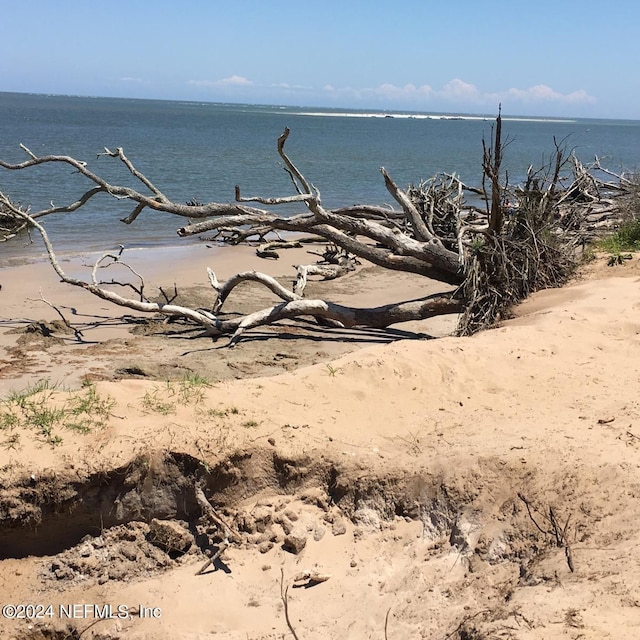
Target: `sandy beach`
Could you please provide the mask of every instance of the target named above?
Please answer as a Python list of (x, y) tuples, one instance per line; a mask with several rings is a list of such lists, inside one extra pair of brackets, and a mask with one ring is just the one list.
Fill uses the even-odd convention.
[[(235, 347), (166, 325), (141, 323), (135, 315), (61, 283), (46, 262), (0, 269), (0, 393), (3, 397), (45, 379), (58, 386), (46, 399), (57, 407), (89, 389), (110, 402), (106, 418), (83, 430), (57, 425), (49, 432), (3, 421), (0, 430), (0, 605), (42, 605), (22, 616), (4, 608), (0, 628), (2, 638), (184, 639), (351, 638), (519, 639), (640, 637), (639, 507), (640, 475), (640, 258), (610, 268), (602, 258), (587, 266), (568, 287), (536, 293), (499, 327), (468, 338), (451, 337), (456, 318), (443, 317), (376, 330), (322, 329), (312, 323), (288, 323), (252, 331)], [(211, 266), (222, 281), (238, 270), (261, 269), (290, 285), (295, 264), (310, 261), (304, 249), (285, 252), (278, 261), (260, 260), (249, 247), (211, 249), (204, 246), (131, 255), (132, 266), (145, 276), (145, 291), (178, 289), (179, 299), (206, 306), (212, 298), (205, 267)], [(366, 265), (336, 281), (311, 283), (306, 295), (362, 307), (418, 298), (443, 290), (440, 283)], [(273, 294), (251, 283), (233, 292), (228, 309), (243, 312), (275, 303)], [(58, 308), (83, 338), (49, 324), (61, 317), (42, 297)], [(88, 273), (89, 257), (61, 263), (72, 274)], [(221, 556), (201, 573), (208, 551)], [(210, 503), (203, 507), (198, 489)]]

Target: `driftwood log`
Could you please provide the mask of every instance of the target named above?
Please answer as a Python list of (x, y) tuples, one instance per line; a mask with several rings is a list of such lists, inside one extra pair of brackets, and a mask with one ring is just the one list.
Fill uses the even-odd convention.
[[(538, 288), (563, 284), (575, 260), (576, 248), (600, 227), (612, 225), (619, 217), (618, 196), (629, 191), (631, 181), (601, 168), (599, 161), (587, 167), (557, 144), (553, 163), (540, 169), (529, 168), (525, 184), (508, 187), (503, 170), (502, 122), (499, 114), (490, 142), (483, 141), (482, 187), (469, 187), (454, 175), (443, 174), (402, 191), (383, 167), (381, 171), (384, 183), (398, 208), (362, 205), (332, 209), (323, 207), (320, 191), (312, 185), (285, 152), (289, 128), (277, 140), (277, 151), (296, 193), (284, 197), (244, 196), (237, 185), (235, 203), (175, 203), (131, 163), (121, 147), (98, 155), (118, 160), (143, 187), (139, 190), (110, 183), (89, 168), (87, 163), (68, 156), (38, 156), (21, 144), (28, 159), (15, 165), (0, 160), (1, 169), (20, 172), (41, 165), (65, 163), (86, 178), (90, 186), (75, 202), (30, 212), (12, 203), (8, 195), (0, 194), (0, 210), (20, 225), (40, 231), (52, 265), (61, 280), (124, 308), (183, 320), (201, 327), (206, 336), (230, 335), (233, 346), (248, 329), (306, 315), (328, 326), (388, 327), (392, 324), (446, 314), (461, 314), (460, 334), (471, 333), (499, 320), (511, 305)], [(145, 293), (143, 277), (132, 271), (136, 283), (121, 283), (135, 293), (135, 298), (114, 292), (114, 281), (99, 280), (97, 273), (109, 264), (125, 264), (122, 254), (105, 254), (96, 264), (88, 280), (68, 276), (61, 268), (41, 220), (56, 213), (77, 211), (98, 194), (107, 194), (131, 207), (122, 223), (132, 224), (148, 209), (188, 219), (176, 232), (181, 237), (197, 235), (233, 244), (255, 242), (258, 255), (277, 260), (279, 252), (314, 239), (326, 244), (318, 263), (298, 266), (291, 290), (265, 274), (253, 271), (239, 273), (221, 284), (212, 270), (207, 271), (213, 299), (209, 309), (197, 309), (176, 305), (167, 295), (164, 303), (153, 302)], [(422, 275), (457, 288), (420, 300), (364, 309), (343, 306), (328, 301), (303, 298), (309, 275), (329, 279), (344, 276), (355, 269), (362, 259), (384, 268)], [(281, 302), (245, 315), (231, 317), (221, 312), (226, 299), (238, 284), (249, 279), (268, 288)], [(304, 209), (293, 215), (282, 215), (272, 208), (293, 202)], [(476, 200), (468, 205), (463, 194), (470, 192)]]

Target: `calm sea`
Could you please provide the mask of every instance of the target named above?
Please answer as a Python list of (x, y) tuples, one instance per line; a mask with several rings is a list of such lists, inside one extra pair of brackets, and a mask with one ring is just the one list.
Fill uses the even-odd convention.
[[(293, 194), (290, 180), (282, 168), (276, 152), (276, 140), (286, 126), (292, 130), (286, 147), (293, 161), (322, 194), (324, 205), (332, 207), (359, 203), (382, 204), (391, 202), (378, 169), (383, 165), (403, 188), (441, 171), (458, 173), (468, 183), (478, 185), (481, 178), (482, 139), (491, 137), (492, 114), (461, 118), (436, 114), (392, 113), (268, 106), (35, 95), (0, 93), (0, 158), (19, 163), (28, 157), (18, 146), (22, 143), (36, 154), (70, 155), (87, 162), (90, 169), (114, 183), (137, 186), (122, 164), (109, 157), (96, 157), (105, 148), (122, 147), (132, 162), (173, 201), (233, 201), (235, 184), (240, 184), (245, 195), (280, 196)], [(509, 142), (505, 155), (511, 183), (520, 180), (530, 164), (539, 165), (552, 157), (555, 139), (574, 151), (586, 163), (597, 155), (611, 171), (636, 170), (640, 165), (640, 121), (512, 118), (504, 116), (503, 131)], [(101, 197), (79, 212), (50, 216), (43, 221), (60, 252), (108, 250), (119, 244), (139, 248), (201, 242), (197, 239), (179, 239), (174, 231), (185, 223), (184, 219), (146, 212), (130, 227), (118, 221), (132, 210), (128, 202)], [(51, 165), (18, 172), (0, 169), (0, 191), (33, 210), (75, 201), (91, 185), (65, 167)], [(23, 238), (0, 244), (0, 262), (42, 254), (41, 242), (26, 247)]]

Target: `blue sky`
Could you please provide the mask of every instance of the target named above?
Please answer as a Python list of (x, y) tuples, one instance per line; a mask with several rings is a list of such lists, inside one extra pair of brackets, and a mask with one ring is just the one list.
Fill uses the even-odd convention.
[(451, 2), (423, 0), (368, 1), (358, 0), (107, 0), (0, 0), (3, 33), (0, 39), (0, 90), (5, 91), (371, 109), (495, 113), (500, 102), (505, 114), (623, 118), (640, 119), (640, 3), (636, 0), (620, 0), (609, 5), (600, 1), (579, 0), (484, 0)]

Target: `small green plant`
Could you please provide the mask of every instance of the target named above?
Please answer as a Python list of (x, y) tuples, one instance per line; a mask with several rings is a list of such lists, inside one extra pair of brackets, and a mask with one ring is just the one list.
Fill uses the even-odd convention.
[(45, 441), (53, 447), (60, 445), (63, 441), (62, 437), (57, 434), (53, 435), (49, 435)]
[(195, 387), (212, 387), (211, 382), (205, 377), (196, 372), (190, 372), (184, 376), (181, 382), (186, 386)]
[(212, 387), (210, 383), (206, 378), (196, 373), (192, 373), (185, 376), (178, 384), (179, 403), (184, 405), (195, 404), (199, 404), (204, 401), (205, 393), (205, 389)]
[(41, 381), (20, 392), (12, 392), (4, 404), (1, 422), (29, 428), (35, 428), (46, 441), (51, 440), (54, 427), (60, 423), (64, 417), (65, 413), (63, 408), (53, 401), (53, 396), (56, 390), (55, 386), (51, 386), (47, 381)]
[(621, 255), (626, 252), (640, 251), (640, 218), (634, 218), (622, 224), (616, 232), (605, 238), (597, 242), (596, 245), (599, 249), (615, 256)]
[(177, 381), (167, 380), (163, 385), (154, 387), (151, 391), (147, 391), (142, 399), (142, 405), (145, 410), (165, 415), (173, 414), (179, 405), (185, 406), (203, 404), (205, 397), (205, 389), (211, 387), (211, 383), (205, 378), (196, 373), (191, 373)]
[(483, 238), (475, 238), (470, 242), (469, 247), (469, 251), (474, 255), (478, 255), (482, 251), (485, 246), (485, 242)]
[(8, 411), (3, 411), (0, 414), (0, 430), (12, 430), (19, 425), (19, 419), (17, 415), (12, 412)]
[(618, 265), (624, 265), (624, 262), (632, 259), (632, 254), (627, 254), (618, 253), (610, 256), (606, 264), (610, 267)]
[(20, 442), (20, 433), (13, 433), (7, 437), (0, 445), (7, 450), (11, 449), (16, 450)]
[(29, 385), (24, 389), (20, 391), (12, 391), (4, 402), (12, 406), (14, 404), (22, 407), (32, 398), (43, 392), (51, 392), (57, 390), (57, 385), (53, 385), (47, 380), (40, 380), (33, 385)]
[(253, 428), (257, 427), (259, 423), (257, 421), (253, 420), (249, 420), (242, 423), (242, 426), (248, 428)]
[(99, 396), (94, 385), (83, 386), (81, 390), (63, 392), (47, 381), (41, 381), (20, 391), (14, 391), (0, 403), (0, 430), (12, 432), (1, 445), (7, 448), (15, 448), (20, 440), (20, 434), (13, 432), (18, 429), (34, 430), (41, 439), (52, 446), (60, 445), (63, 440), (61, 435), (55, 431), (63, 428), (86, 434), (94, 428), (104, 426), (109, 417), (115, 402), (112, 398)]
[(42, 403), (29, 404), (26, 420), (29, 425), (35, 427), (47, 441), (51, 440), (54, 427), (63, 421), (65, 416), (65, 412), (63, 408), (49, 407)]
[(334, 367), (332, 364), (328, 363), (325, 366), (330, 377), (335, 377), (337, 373), (341, 373), (341, 369), (339, 368)]
[(65, 427), (69, 429), (83, 433), (88, 433), (94, 428), (104, 426), (110, 415), (112, 410), (115, 405), (115, 400), (110, 397), (103, 398), (97, 392), (95, 385), (90, 385), (83, 386), (84, 392), (79, 392), (71, 395), (68, 404), (68, 416), (65, 417)]
[(230, 415), (236, 415), (240, 413), (237, 407), (232, 406), (227, 408), (197, 408), (196, 411), (198, 414), (205, 418), (211, 419), (220, 418), (224, 418)]
[(169, 393), (169, 400), (161, 388), (156, 386), (150, 391), (146, 391), (141, 401), (143, 409), (146, 411), (160, 414), (165, 416), (175, 413), (177, 403), (171, 398), (174, 394), (173, 392)]

